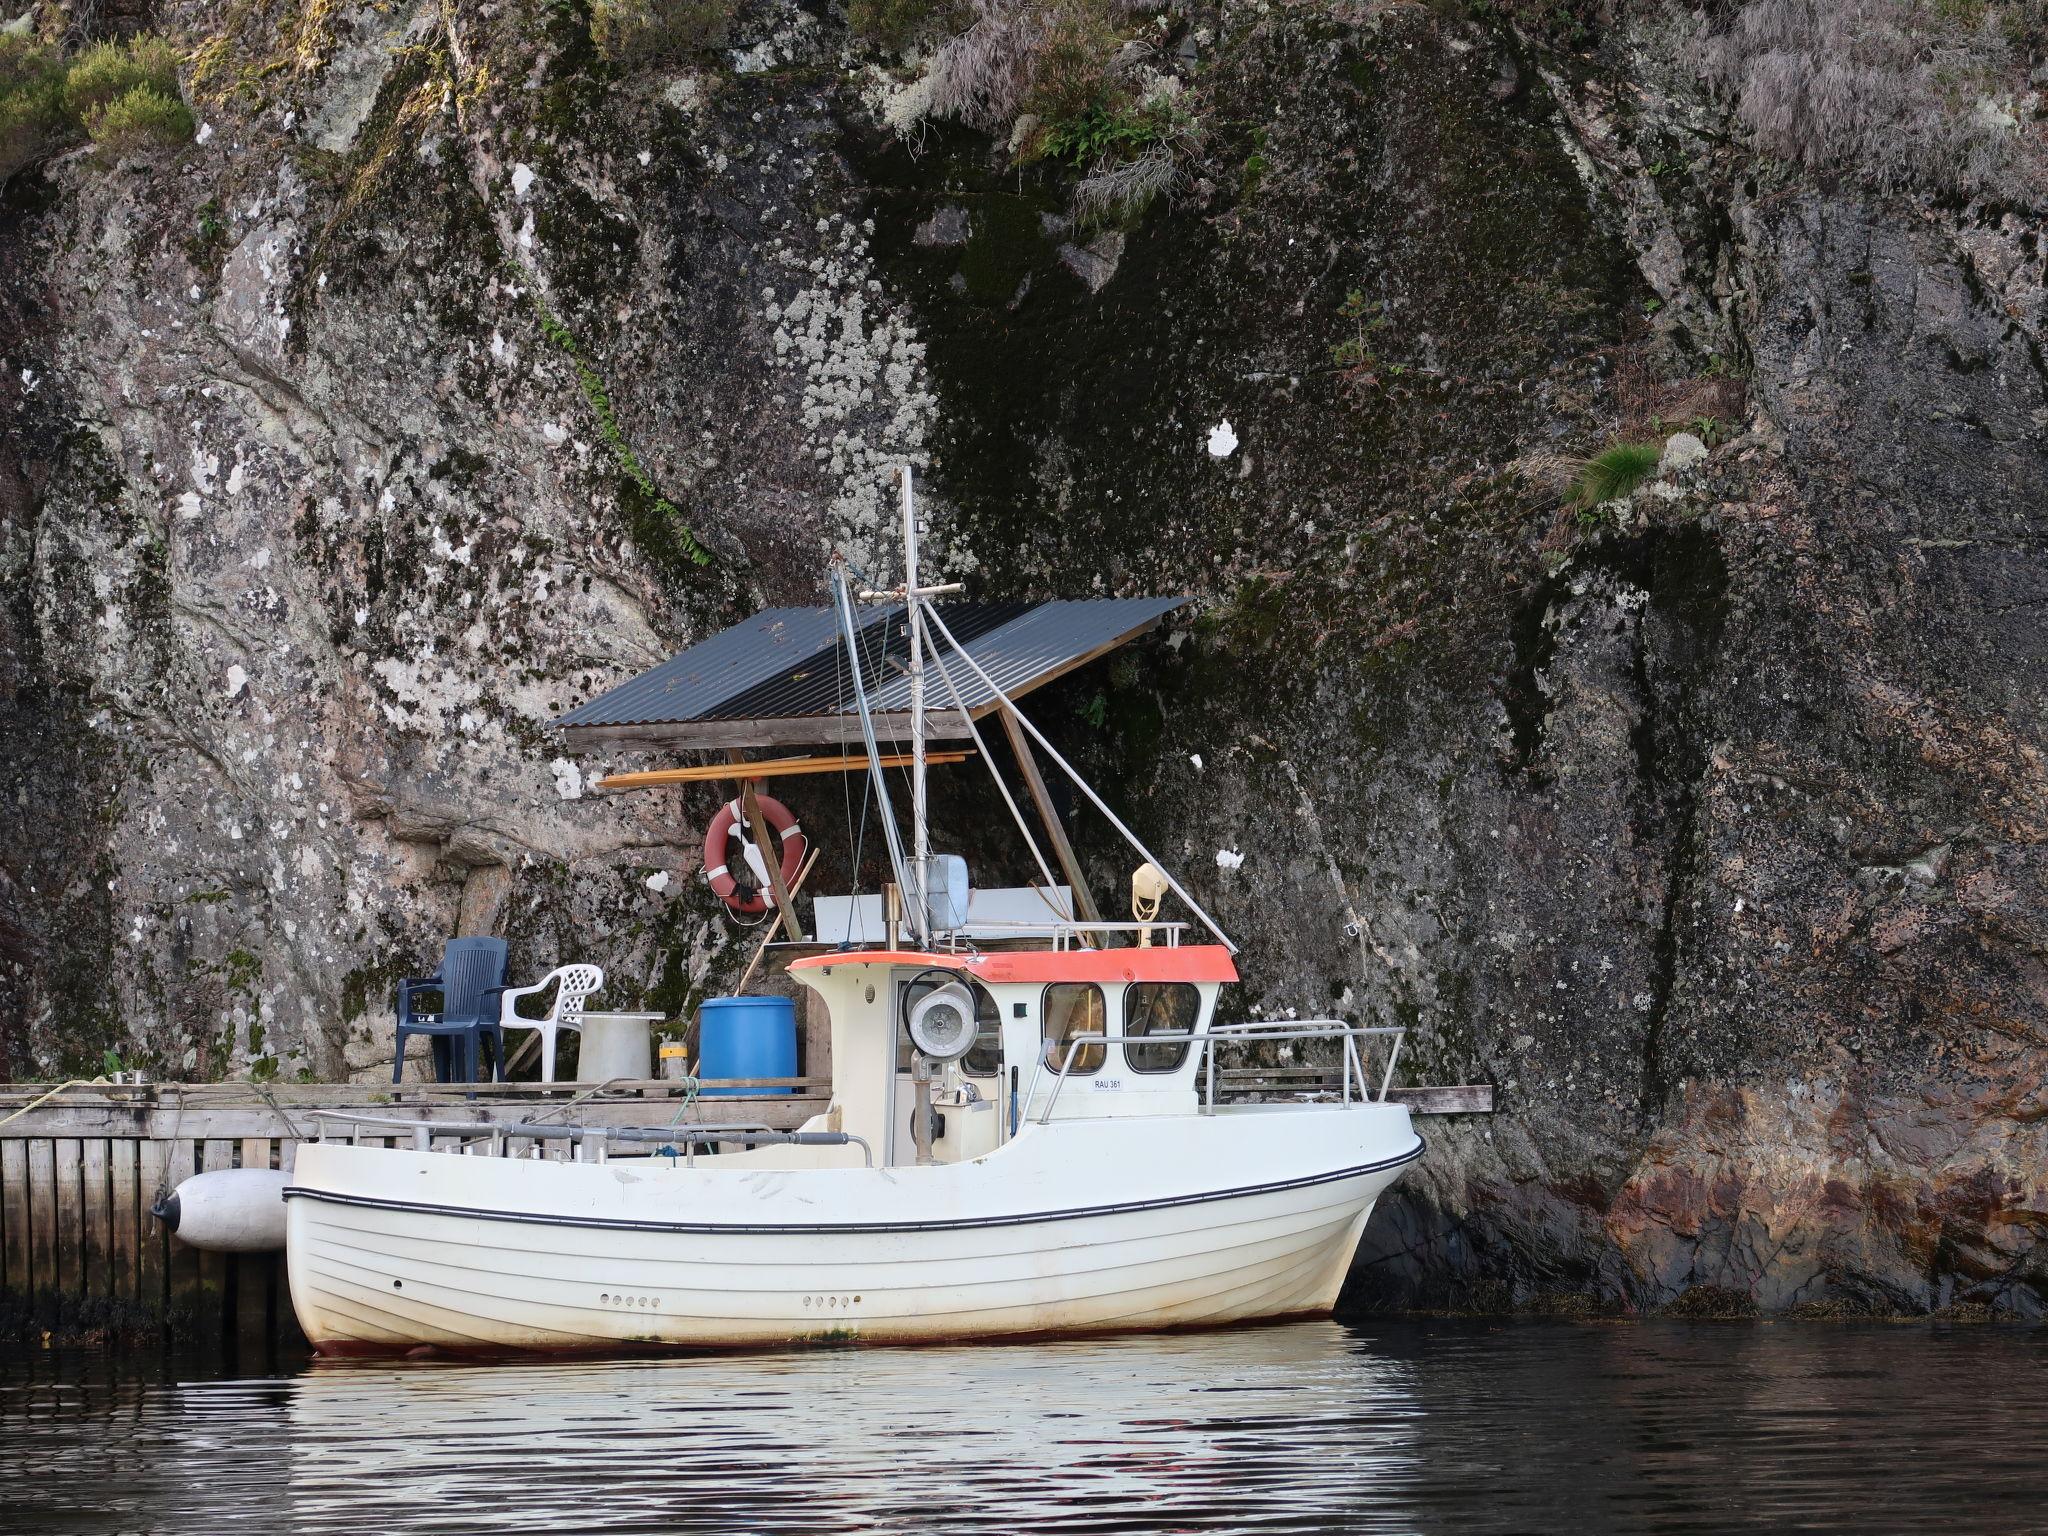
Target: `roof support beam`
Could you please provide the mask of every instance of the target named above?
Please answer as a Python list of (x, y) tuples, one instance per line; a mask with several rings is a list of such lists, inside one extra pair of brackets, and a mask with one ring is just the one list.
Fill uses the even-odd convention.
[[(614, 791), (723, 780), (761, 780), (767, 778), (868, 771), (866, 756), (843, 755), (828, 757), (809, 757), (726, 764), (704, 764), (668, 769), (607, 774), (592, 783), (592, 789)], [(971, 748), (927, 753), (927, 762), (933, 765), (957, 764), (974, 755)], [(910, 760), (907, 755), (886, 755), (880, 764), (885, 768), (906, 766)]]
[[(563, 742), (570, 750), (648, 750), (665, 752), (822, 746), (846, 747), (857, 751), (865, 744), (858, 717), (820, 717), (559, 727)], [(969, 737), (955, 710), (927, 710), (927, 740), (965, 741)], [(908, 740), (910, 718), (907, 712), (879, 712), (873, 715), (878, 736), (890, 740)], [(990, 704), (975, 711), (978, 719), (996, 707)]]
[[(1077, 915), (1084, 922), (1094, 923), (1102, 920), (1093, 900), (1075, 855), (1035, 763), (1031, 750), (1014, 709), (1004, 706), (999, 709), (1000, 717), (1018, 763), (1022, 780), (1046, 830), (1056, 858), (1071, 889)], [(1092, 948), (1096, 939), (1083, 935)]]

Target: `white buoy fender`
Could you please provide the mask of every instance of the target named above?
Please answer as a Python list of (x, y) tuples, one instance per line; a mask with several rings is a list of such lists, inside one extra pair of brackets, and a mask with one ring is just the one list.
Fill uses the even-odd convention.
[(284, 1172), (264, 1169), (231, 1169), (205, 1172), (187, 1178), (153, 1208), (153, 1213), (186, 1244), (201, 1250), (227, 1252), (264, 1252), (281, 1250), (285, 1247), (286, 1211), (283, 1193), (288, 1181)]

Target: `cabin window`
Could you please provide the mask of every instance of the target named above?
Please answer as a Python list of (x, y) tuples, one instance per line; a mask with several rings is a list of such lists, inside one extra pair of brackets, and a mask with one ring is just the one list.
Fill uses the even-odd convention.
[(1002, 1061), (1002, 1021), (999, 1007), (987, 989), (977, 984), (973, 988), (976, 1001), (976, 1041), (961, 1063), (966, 1073), (976, 1076), (993, 1076), (1000, 1073)]
[(1103, 1036), (1108, 1033), (1105, 1001), (1101, 988), (1090, 983), (1055, 983), (1045, 989), (1042, 1010), (1042, 1036), (1045, 1042), (1045, 1065), (1057, 1073), (1065, 1063), (1070, 1074), (1094, 1073), (1102, 1068), (1107, 1048), (1099, 1044), (1075, 1048), (1070, 1065), (1067, 1060), (1068, 1041), (1084, 1036)]
[[(1137, 983), (1126, 988), (1124, 1034), (1130, 1036), (1192, 1034), (1199, 1021), (1201, 1004), (1199, 989), (1189, 982)], [(1186, 1039), (1155, 1044), (1125, 1044), (1124, 1053), (1128, 1065), (1136, 1072), (1163, 1073), (1178, 1071), (1187, 1059), (1192, 1043)]]

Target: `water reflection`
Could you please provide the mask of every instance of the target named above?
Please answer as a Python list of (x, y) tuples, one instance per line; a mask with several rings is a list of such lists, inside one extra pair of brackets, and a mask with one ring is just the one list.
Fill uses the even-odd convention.
[(863, 1351), (561, 1364), (323, 1363), (260, 1380), (207, 1379), (168, 1363), (85, 1354), (0, 1357), (0, 1531), (603, 1532), (1142, 1531), (1722, 1531), (1736, 1529), (2036, 1528), (2047, 1482), (2037, 1458), (2048, 1437), (2048, 1353), (2037, 1330), (1403, 1323), (1348, 1329), (1331, 1324), (1034, 1346)]
[[(287, 1434), (291, 1510), (311, 1527), (344, 1508), (352, 1519), (407, 1514), (417, 1531), (517, 1530), (590, 1518), (590, 1491), (602, 1488), (606, 1528), (623, 1531), (956, 1529), (969, 1522), (1009, 1531), (1052, 1521), (1071, 1530), (1148, 1530), (1286, 1524), (1290, 1488), (1312, 1494), (1314, 1527), (1333, 1509), (1374, 1507), (1384, 1474), (1416, 1458), (1415, 1367), (1378, 1358), (1333, 1324), (1232, 1333), (1018, 1347), (859, 1351), (648, 1362), (407, 1368), (319, 1363), (293, 1382)], [(364, 1498), (358, 1444), (370, 1425), (390, 1446), (381, 1487)], [(515, 1507), (499, 1496), (509, 1483), (521, 1490)]]

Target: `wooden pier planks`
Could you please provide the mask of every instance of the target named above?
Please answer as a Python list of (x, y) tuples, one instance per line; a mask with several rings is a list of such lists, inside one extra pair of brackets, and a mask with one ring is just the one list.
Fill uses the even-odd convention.
[(151, 1211), (156, 1200), (172, 1186), (168, 1180), (170, 1142), (146, 1139), (136, 1142), (137, 1254), (137, 1291), (139, 1304), (145, 1311), (162, 1318), (168, 1305), (168, 1261), (169, 1235)]
[(90, 1138), (81, 1143), (80, 1189), (82, 1238), (81, 1253), (83, 1272), (81, 1290), (89, 1298), (111, 1300), (115, 1291), (111, 1260), (113, 1216), (111, 1193), (109, 1142), (103, 1138)]
[[(166, 1244), (165, 1282), (168, 1295), (168, 1311), (188, 1317), (202, 1315), (200, 1252), (171, 1238)], [(199, 1144), (182, 1138), (166, 1144), (164, 1174), (166, 1190), (173, 1190), (197, 1170)]]
[(138, 1189), (138, 1142), (124, 1139), (108, 1140), (109, 1188), (108, 1293), (111, 1298), (133, 1304), (142, 1302), (141, 1269), (142, 1222), (150, 1220)]
[[(157, 1318), (184, 1331), (233, 1332), (238, 1349), (270, 1348), (299, 1339), (281, 1263), (274, 1255), (202, 1255), (168, 1235), (150, 1207), (193, 1172), (213, 1167), (292, 1168), (299, 1139), (320, 1127), (305, 1111), (326, 1107), (408, 1119), (451, 1116), (503, 1122), (556, 1113), (570, 1097), (588, 1095), (593, 1085), (408, 1085), (394, 1092), (377, 1085), (91, 1085), (44, 1103), (45, 1086), (0, 1084), (0, 1119), (19, 1109), (27, 1112), (0, 1125), (0, 1295), (31, 1305), (38, 1316), (88, 1327)], [(699, 1100), (693, 1113), (711, 1122), (739, 1119), (793, 1127), (825, 1106), (821, 1080), (779, 1079), (761, 1085), (797, 1089), (793, 1094)], [(576, 1108), (579, 1119), (625, 1126), (669, 1119), (683, 1099), (676, 1084), (611, 1085)], [(410, 1144), (409, 1134), (379, 1127), (362, 1135), (366, 1144)]]
[(28, 1143), (28, 1174), (30, 1229), (29, 1294), (37, 1300), (56, 1295), (57, 1265), (57, 1184), (55, 1166), (55, 1142), (38, 1137)]
[(7, 1292), (24, 1296), (32, 1296), (31, 1224), (29, 1202), (28, 1149), (25, 1140), (0, 1141), (0, 1282)]

